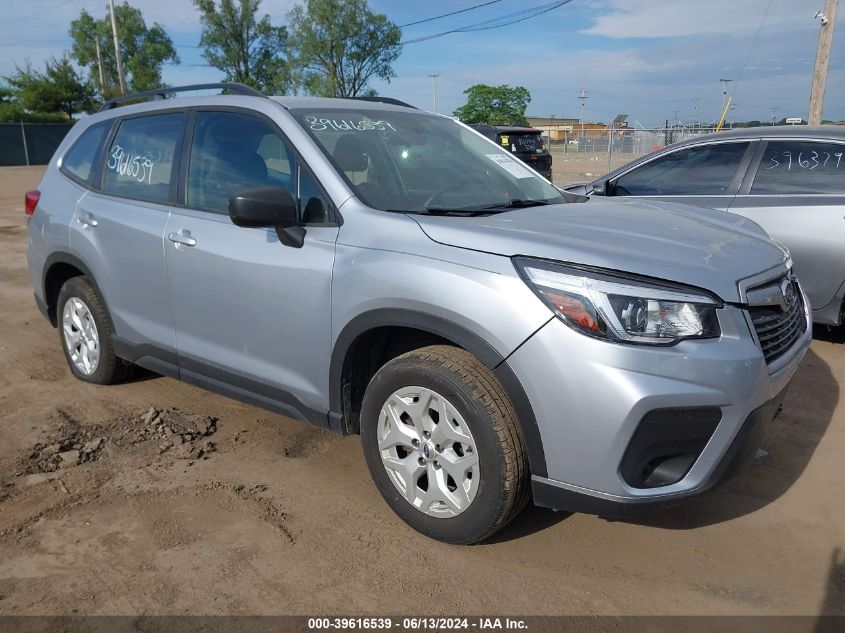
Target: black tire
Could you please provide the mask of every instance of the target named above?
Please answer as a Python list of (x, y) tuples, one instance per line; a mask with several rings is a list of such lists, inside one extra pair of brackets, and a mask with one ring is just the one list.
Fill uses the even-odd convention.
[[(112, 341), (113, 325), (102, 299), (90, 281), (84, 277), (73, 277), (64, 283), (58, 295), (56, 311), (60, 341), (69, 367), (74, 376), (83, 381), (95, 384), (104, 385), (120, 383), (130, 376), (132, 365), (115, 356)], [(89, 375), (81, 371), (73, 363), (65, 338), (63, 318), (65, 305), (72, 298), (78, 298), (88, 307), (96, 327), (99, 340), (100, 357), (95, 371)]]
[[(413, 528), (429, 537), (452, 544), (472, 544), (485, 539), (501, 529), (521, 511), (529, 499), (530, 481), (527, 454), (520, 433), (515, 412), (501, 385), (489, 369), (471, 353), (456, 347), (438, 345), (411, 351), (388, 362), (372, 378), (364, 395), (361, 412), (361, 432), (364, 455), (372, 477), (380, 493), (396, 514)], [(452, 517), (444, 518), (427, 515), (408, 502), (392, 483), (383, 464), (378, 444), (378, 427), (382, 407), (390, 395), (409, 385), (433, 390), (448, 400), (463, 417), (475, 441), (481, 475), (476, 495), (465, 511)]]

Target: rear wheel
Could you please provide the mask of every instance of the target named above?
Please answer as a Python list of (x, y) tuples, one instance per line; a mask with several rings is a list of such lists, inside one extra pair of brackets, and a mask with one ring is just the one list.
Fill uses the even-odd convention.
[(390, 361), (376, 373), (365, 392), (361, 414), (362, 443), (367, 464), (378, 489), (392, 509), (409, 525), (430, 537), (450, 543), (467, 544), (482, 540), (500, 529), (522, 509), (527, 501), (529, 487), (527, 458), (513, 409), (503, 389), (491, 371), (469, 352), (451, 346), (432, 346), (410, 352)]
[(65, 282), (59, 293), (57, 309), (59, 333), (63, 349), (71, 371), (76, 377), (84, 381), (96, 384), (113, 384), (123, 381), (128, 377), (131, 365), (115, 356), (111, 338), (113, 329), (111, 321), (101, 298), (89, 280), (84, 277), (74, 277)]

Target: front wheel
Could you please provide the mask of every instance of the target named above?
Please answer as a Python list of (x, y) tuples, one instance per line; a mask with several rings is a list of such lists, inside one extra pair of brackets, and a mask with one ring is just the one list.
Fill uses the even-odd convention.
[(427, 536), (449, 543), (466, 544), (478, 542), (498, 531), (523, 508), (528, 499), (529, 479), (527, 458), (513, 408), (501, 385), (489, 369), (468, 351), (448, 346), (432, 346), (410, 352), (391, 360), (378, 371), (369, 384), (362, 403), (361, 418), (362, 445), (369, 470), (381, 494), (394, 511), (409, 525)]

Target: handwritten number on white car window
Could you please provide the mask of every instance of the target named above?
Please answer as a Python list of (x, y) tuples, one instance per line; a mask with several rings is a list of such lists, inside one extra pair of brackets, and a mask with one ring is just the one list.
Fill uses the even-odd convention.
[[(841, 165), (844, 152), (833, 153), (826, 151), (811, 150), (798, 152), (793, 161), (793, 152), (790, 150), (784, 150), (773, 153), (768, 156), (768, 164), (760, 169), (769, 170), (775, 170), (782, 166), (788, 171), (792, 170), (793, 165), (802, 169), (813, 170), (817, 168), (823, 169), (827, 167), (830, 160), (831, 156), (836, 157), (836, 164), (831, 163), (830, 168), (835, 169), (839, 169)], [(819, 158), (823, 155), (823, 161)]]
[(749, 193), (753, 195), (780, 195), (784, 194), (807, 195), (845, 195), (845, 144), (831, 140), (805, 140), (768, 140), (766, 146), (762, 161), (754, 177)]

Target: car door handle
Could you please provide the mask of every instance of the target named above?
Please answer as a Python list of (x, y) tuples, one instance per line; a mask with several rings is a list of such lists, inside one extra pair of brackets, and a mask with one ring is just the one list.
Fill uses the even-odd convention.
[(84, 211), (80, 211), (78, 220), (81, 225), (85, 226), (96, 227), (98, 224), (98, 222), (90, 212)]
[(191, 236), (190, 231), (183, 229), (178, 232), (172, 232), (168, 235), (168, 239), (178, 245), (179, 244), (186, 246), (192, 247), (197, 244), (197, 240)]

